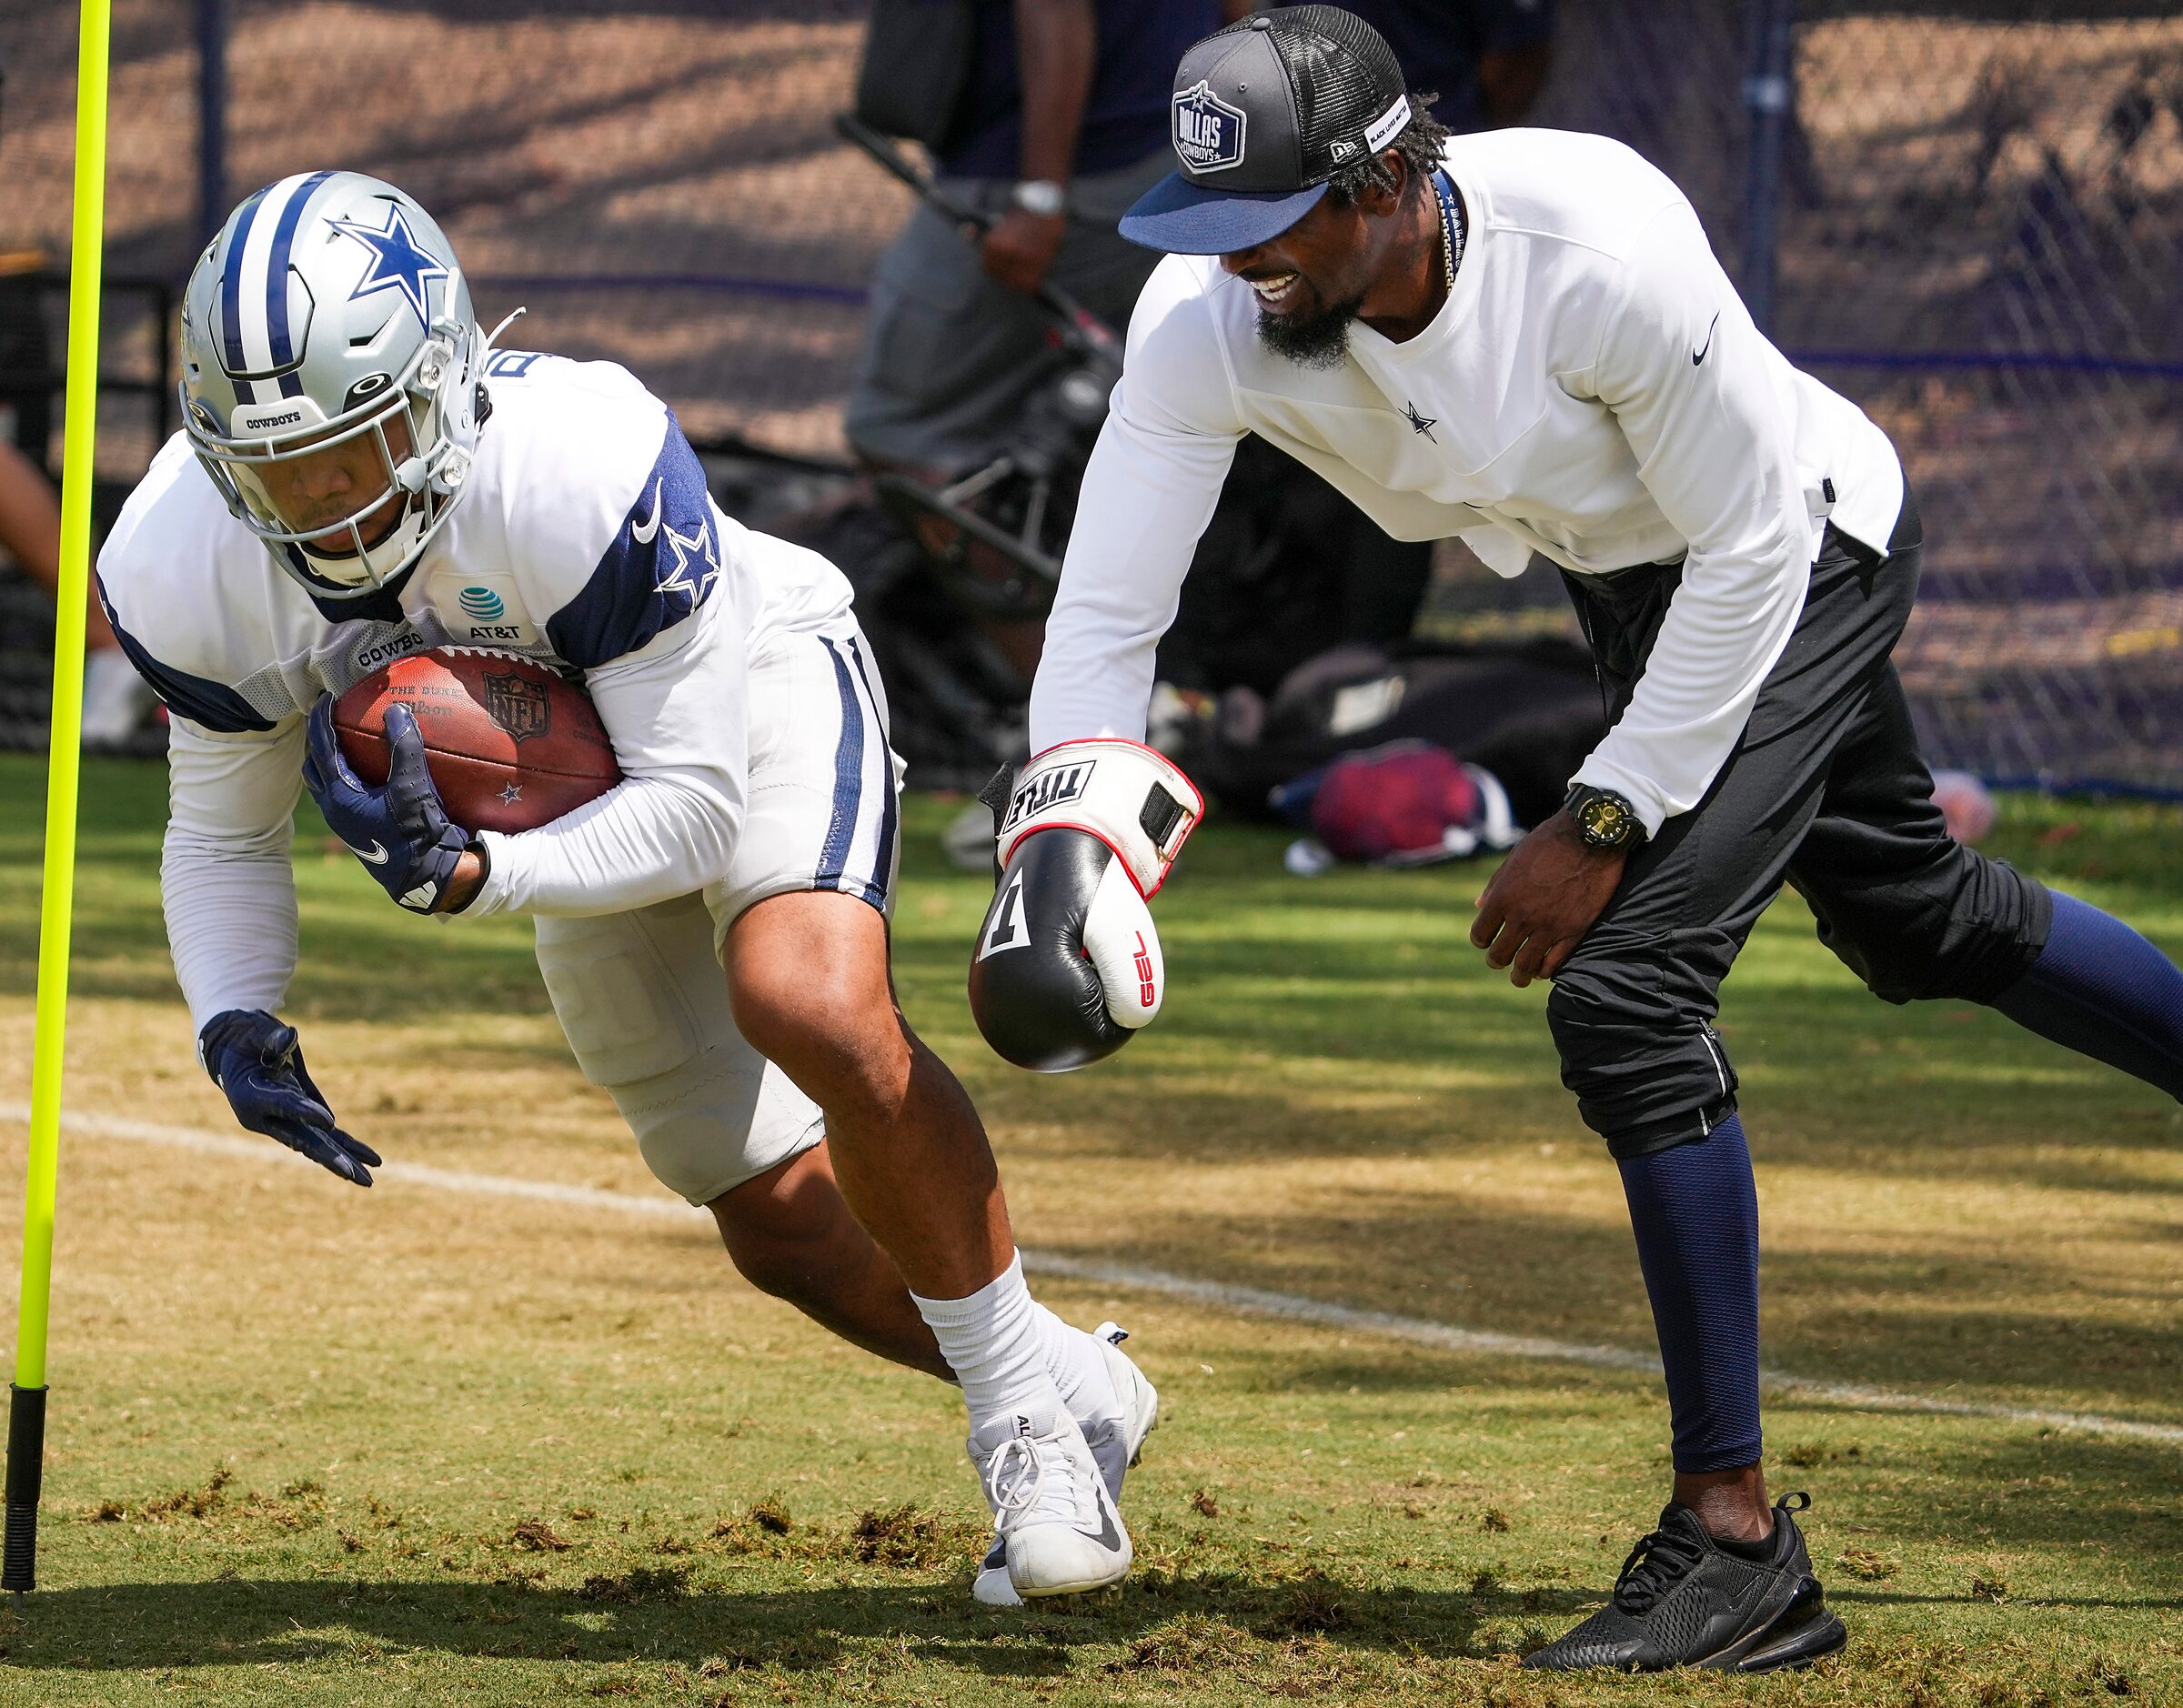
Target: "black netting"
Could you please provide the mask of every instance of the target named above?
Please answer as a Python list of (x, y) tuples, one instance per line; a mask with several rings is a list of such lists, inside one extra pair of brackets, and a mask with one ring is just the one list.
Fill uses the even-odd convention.
[(1335, 153), (1335, 143), (1356, 139), (1383, 114), (1406, 86), (1400, 68), (1379, 34), (1350, 13), (1333, 6), (1311, 5), (1288, 8), (1273, 14), (1272, 39), (1291, 79), (1297, 107), (1303, 166), (1307, 181), (1322, 182), (1352, 159)]

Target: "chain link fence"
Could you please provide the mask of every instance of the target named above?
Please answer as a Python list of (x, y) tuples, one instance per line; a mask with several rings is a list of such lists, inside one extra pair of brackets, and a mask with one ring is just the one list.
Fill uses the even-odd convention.
[[(1899, 656), (1936, 759), (1999, 779), (2183, 790), (2183, 24), (2172, 5), (1886, 0), (1560, 0), (1555, 71), (1533, 122), (1614, 134), (1655, 160), (1691, 193), (1722, 255), (1790, 356), (1862, 404), (1896, 439), (1924, 507), (1928, 543), (1921, 607)], [(458, 8), (407, 0), (226, 0), (226, 180), (233, 196), (291, 170), (338, 162), (409, 187), (451, 231), (488, 318), (528, 305), (517, 342), (626, 361), (673, 403), (695, 437), (729, 433), (805, 455), (832, 455), (875, 256), (909, 210), (908, 197), (833, 136), (830, 117), (848, 100), (864, 10), (855, 0), (604, 0), (578, 6), (479, 0)], [(167, 0), (116, 0), (109, 271), (178, 282), (200, 243), (197, 9)], [(21, 0), (0, 17), (7, 122), (0, 144), (0, 276), (58, 259), (66, 234), (75, 10), (66, 0)], [(1444, 628), (1562, 621), (1552, 577), (1497, 584), (1450, 553), (1431, 618)], [(141, 467), (161, 425), (155, 396), (101, 406), (101, 469), (119, 480)], [(157, 342), (136, 306), (115, 312), (116, 373), (157, 366)]]

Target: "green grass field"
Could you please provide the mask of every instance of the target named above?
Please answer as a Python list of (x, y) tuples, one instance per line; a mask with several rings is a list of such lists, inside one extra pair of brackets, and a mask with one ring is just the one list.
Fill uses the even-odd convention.
[[(1776, 1487), (1810, 1490), (1812, 1548), (1853, 1636), (1846, 1655), (1801, 1678), (1539, 1682), (1514, 1657), (1598, 1601), (1665, 1492), (1665, 1414), (1656, 1378), (1275, 1323), (1125, 1289), (1045, 1280), (1041, 1296), (1080, 1321), (1117, 1315), (1165, 1398), (1164, 1421), (1124, 1499), (1141, 1563), (1122, 1591), (1014, 1616), (974, 1609), (966, 1592), (983, 1523), (951, 1392), (849, 1351), (737, 1280), (704, 1221), (480, 1195), (394, 1179), (357, 1193), (267, 1143), (242, 1155), (83, 1131), (64, 1143), (42, 1584), (0, 1627), (0, 1703), (1254, 1703), (1274, 1699), (1523, 1706), (1647, 1702), (1957, 1705), (2183, 1701), (2183, 1446), (2003, 1420), (1777, 1402), (1767, 1418)], [(986, 887), (941, 868), (931, 836), (950, 809), (914, 802), (898, 935), (904, 1006), (987, 1111), (1027, 1246), (1479, 1329), (1645, 1350), (1651, 1331), (1613, 1170), (1557, 1085), (1538, 991), (1497, 982), (1464, 939), (1483, 867), (1289, 879), (1273, 834), (1211, 827), (1159, 905), (1173, 981), (1163, 1020), (1112, 1063), (1057, 1080), (1014, 1074), (979, 1044), (961, 1000), (962, 962)], [(1769, 913), (1725, 996), (1766, 1222), (1766, 1361), (1785, 1371), (1952, 1400), (2183, 1424), (2183, 1110), (1967, 1007), (1883, 1008), (1817, 947), (1793, 897)], [(347, 1123), (396, 1162), (661, 1197), (559, 1043), (518, 921), (440, 924), (399, 915), (313, 820), (297, 842), (305, 958), (289, 1008)], [(158, 768), (96, 762), (86, 769), (68, 1099), (72, 1113), (229, 1132), (225, 1103), (193, 1063), (157, 922)], [(2182, 813), (2013, 799), (1993, 848), (2183, 947)], [(41, 768), (0, 759), (0, 1154), (11, 1258), (31, 1051)]]

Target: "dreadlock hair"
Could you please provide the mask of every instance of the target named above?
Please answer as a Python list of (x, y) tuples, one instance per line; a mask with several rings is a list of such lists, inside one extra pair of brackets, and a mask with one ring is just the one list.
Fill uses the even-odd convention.
[[(1453, 132), (1432, 116), (1431, 107), (1439, 97), (1435, 93), (1413, 90), (1409, 95), (1413, 116), (1388, 146), (1402, 156), (1414, 182), (1425, 182), (1440, 164), (1443, 151)], [(1343, 206), (1354, 206), (1371, 188), (1391, 193), (1396, 188), (1393, 176), (1384, 161), (1385, 148), (1356, 164), (1339, 170), (1327, 181), (1331, 196)]]

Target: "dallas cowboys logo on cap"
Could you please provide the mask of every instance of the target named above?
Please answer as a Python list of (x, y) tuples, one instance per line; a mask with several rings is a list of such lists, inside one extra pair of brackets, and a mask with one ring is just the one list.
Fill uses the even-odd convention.
[(450, 269), (417, 243), (400, 206), (390, 205), (387, 226), (377, 229), (357, 220), (344, 219), (330, 222), (331, 228), (357, 240), (372, 252), (368, 270), (350, 296), (353, 301), (389, 288), (398, 291), (415, 312), (421, 326), (428, 327), (431, 320), (427, 287), (430, 280), (449, 278)]
[(1192, 172), (1200, 174), (1230, 169), (1242, 163), (1248, 125), (1245, 113), (1214, 95), (1208, 82), (1202, 80), (1192, 86), (1173, 95), (1174, 146), (1179, 156)]

